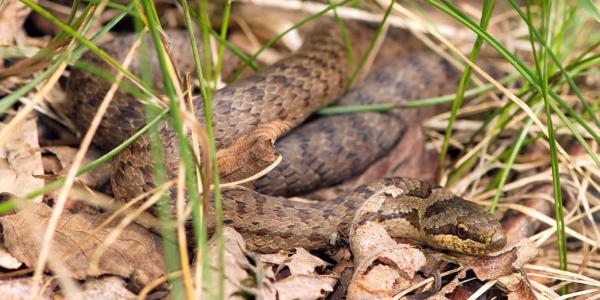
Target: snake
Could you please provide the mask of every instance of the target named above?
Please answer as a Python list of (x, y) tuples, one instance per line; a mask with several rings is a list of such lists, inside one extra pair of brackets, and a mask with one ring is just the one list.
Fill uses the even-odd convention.
[[(386, 200), (378, 211), (361, 222), (376, 222), (384, 226), (392, 236), (442, 249), (473, 255), (482, 255), (501, 249), (506, 243), (506, 237), (499, 222), (484, 207), (456, 196), (443, 187), (408, 178), (394, 177), (369, 183), (329, 201), (313, 202), (298, 201), (287, 196), (338, 183), (365, 170), (371, 163), (381, 157), (402, 139), (406, 129), (432, 114), (430, 109), (411, 111), (372, 112), (313, 118), (313, 111), (337, 101), (342, 104), (401, 103), (412, 99), (441, 95), (453, 87), (457, 72), (406, 32), (390, 32), (393, 38), (386, 39), (368, 77), (346, 91), (352, 57), (347, 54), (346, 44), (337, 25), (330, 21), (324, 21), (308, 35), (300, 49), (279, 61), (214, 92), (212, 106), (215, 143), (218, 149), (227, 147), (259, 126), (274, 121), (285, 121), (292, 129), (275, 146), (285, 159), (276, 169), (253, 184), (253, 188), (228, 188), (221, 191), (225, 225), (235, 228), (245, 239), (250, 250), (267, 253), (301, 247), (310, 250), (324, 250), (340, 244), (349, 234), (355, 213), (370, 196), (386, 188), (395, 187), (403, 192)], [(112, 188), (116, 198), (127, 201), (155, 187), (150, 149), (150, 136), (144, 135), (118, 155), (113, 162)], [(115, 147), (145, 122), (144, 107), (130, 93), (119, 91), (101, 123), (94, 142), (104, 148)], [(110, 83), (87, 71), (72, 69), (67, 86), (67, 95), (72, 101), (66, 112), (82, 130), (86, 129)], [(180, 155), (175, 132), (165, 121), (157, 127), (168, 177), (176, 178)], [(364, 25), (348, 23), (356, 61), (366, 51), (373, 37), (373, 30)], [(185, 35), (169, 32), (176, 65), (179, 71), (193, 69), (188, 56), (175, 52), (190, 46), (177, 46), (174, 41), (185, 40)], [(134, 38), (128, 37), (103, 45), (108, 53), (122, 59)], [(85, 54), (81, 60), (113, 73), (108, 65), (92, 54)], [(198, 120), (205, 120), (200, 97), (192, 101)], [(214, 230), (214, 210), (209, 210), (209, 232)], [(134, 62), (134, 69), (142, 64)]]

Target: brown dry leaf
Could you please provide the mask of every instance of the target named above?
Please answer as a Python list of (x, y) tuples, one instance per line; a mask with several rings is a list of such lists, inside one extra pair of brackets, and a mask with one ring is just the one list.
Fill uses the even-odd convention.
[[(78, 183), (75, 183), (69, 191), (68, 199), (65, 208), (72, 213), (81, 213), (96, 214), (100, 213), (99, 208), (109, 211), (117, 211), (121, 206), (115, 199), (105, 194), (93, 190)], [(58, 199), (60, 190), (55, 190), (46, 194), (45, 200)], [(138, 222), (138, 224), (143, 225), (143, 224)]]
[(408, 245), (396, 243), (381, 225), (367, 220), (363, 222), (363, 216), (377, 211), (384, 201), (389, 197), (394, 197), (404, 192), (398, 188), (392, 187), (383, 190), (370, 197), (356, 213), (350, 235), (350, 243), (354, 256), (355, 272), (347, 294), (347, 299), (363, 299), (367, 297), (376, 297), (391, 298), (398, 290), (407, 288), (414, 283), (415, 275), (418, 270), (425, 265), (426, 261), (424, 254), (420, 251)]
[(328, 293), (332, 292), (338, 278), (333, 275), (321, 275), (317, 271), (325, 267), (327, 263), (321, 259), (311, 254), (303, 248), (297, 248), (293, 253), (287, 253), (283, 251), (275, 254), (265, 254), (257, 255), (257, 258), (261, 265), (264, 273), (263, 280), (259, 283), (258, 294), (264, 299), (319, 299), (325, 297)]
[(290, 129), (290, 123), (281, 121), (275, 121), (260, 125), (252, 132), (246, 136), (239, 139), (226, 149), (218, 151), (218, 169), (219, 167), (222, 182), (232, 182), (247, 178), (261, 171), (273, 163), (278, 157), (274, 145), (277, 138)]
[[(32, 10), (20, 1), (16, 0), (5, 0), (0, 7), (0, 46), (8, 46), (15, 45), (15, 40), (18, 34), (23, 30), (22, 26), (30, 12)], [(0, 66), (2, 66), (3, 61), (0, 57)]]
[(77, 299), (87, 300), (100, 299), (116, 299), (114, 300), (136, 299), (136, 295), (131, 292), (132, 291), (127, 290), (125, 281), (122, 278), (114, 276), (106, 276), (98, 279), (94, 278), (86, 280), (83, 287), (83, 291), (77, 295)]
[[(18, 278), (20, 279), (0, 280), (0, 295), (3, 300), (25, 300), (31, 298), (31, 291), (32, 285), (31, 278)], [(51, 284), (46, 287), (43, 293), (39, 294), (37, 299), (45, 300), (46, 299), (53, 299), (51, 294), (55, 284)], [(45, 278), (39, 284), (38, 290), (41, 290), (42, 285), (49, 279)]]
[(296, 253), (291, 256), (288, 261), (284, 265), (288, 267), (292, 275), (306, 275), (315, 274), (315, 270), (326, 267), (327, 263), (321, 259), (311, 254), (303, 248), (296, 248)]
[(301, 300), (322, 299), (329, 293), (333, 291), (333, 288), (338, 278), (322, 275), (294, 275), (278, 281), (272, 284), (269, 289), (263, 288), (261, 292), (262, 299), (296, 299)]
[[(68, 212), (64, 212), (60, 219), (52, 248), (52, 254), (55, 260), (59, 258), (68, 271), (70, 276), (80, 280), (89, 276), (116, 275), (126, 278), (130, 278), (136, 287), (142, 287), (151, 281), (164, 275), (164, 260), (162, 252), (162, 243), (160, 238), (141, 226), (134, 223), (125, 228), (115, 243), (111, 244), (101, 256), (98, 270), (91, 270), (88, 259), (111, 232), (111, 228), (104, 228), (96, 232), (93, 230), (106, 219), (107, 215), (72, 214)], [(51, 208), (43, 204), (23, 203), (21, 212), (0, 218), (4, 239), (4, 245), (11, 254), (29, 266), (34, 266), (38, 257), (40, 248), (39, 240), (44, 232), (43, 228), (46, 224), (51, 214)]]
[[(223, 235), (224, 243), (225, 277), (225, 299), (245, 299), (237, 293), (241, 292), (240, 287), (242, 287), (244, 282), (252, 282), (249, 270), (252, 269), (252, 265), (249, 261), (247, 257), (252, 255), (246, 250), (245, 243), (241, 235), (231, 227), (224, 227)], [(211, 257), (217, 257), (217, 249), (216, 236), (209, 241), (210, 253)], [(217, 269), (217, 261), (213, 259), (212, 264), (213, 269)], [(213, 288), (215, 291), (216, 285)], [(216, 280), (214, 283), (217, 284)]]
[(415, 274), (426, 262), (424, 254), (419, 250), (405, 244), (397, 244), (387, 233), (386, 229), (375, 223), (367, 222), (357, 228), (351, 242), (353, 253), (357, 253), (355, 257), (355, 272), (348, 288), (347, 299), (362, 299), (366, 297), (381, 297), (390, 298), (399, 290), (407, 288), (416, 282)]
[(535, 295), (534, 295), (532, 290), (527, 281), (521, 279), (517, 277), (512, 275), (513, 279), (511, 283), (501, 280), (510, 276), (505, 276), (501, 278), (500, 277), (499, 281), (502, 285), (507, 287), (507, 289), (512, 292), (507, 295), (509, 300), (532, 300), (536, 299)]
[[(315, 270), (325, 266), (326, 262), (312, 255), (303, 249), (298, 249), (292, 254), (281, 252), (274, 254), (267, 254), (255, 255), (247, 251), (244, 240), (238, 232), (231, 228), (225, 226), (224, 231), (225, 278), (225, 294), (227, 299), (245, 299), (240, 295), (242, 291), (253, 293), (260, 299), (314, 299), (323, 298), (327, 293), (332, 291), (337, 279), (333, 276), (319, 275)], [(209, 243), (212, 257), (216, 257), (217, 253), (216, 241), (214, 237)], [(259, 269), (250, 262), (249, 257), (254, 257), (260, 265)], [(247, 286), (247, 284), (257, 281), (256, 286)], [(216, 268), (216, 259), (211, 267)]]
[(278, 251), (280, 252), (269, 254), (257, 254), (257, 258), (261, 261), (260, 262), (268, 266), (277, 266), (282, 265), (287, 261), (289, 257), (289, 253), (288, 253), (284, 251)]
[(14, 270), (19, 268), (22, 264), (22, 262), (21, 262), (11, 255), (8, 252), (5, 247), (0, 244), (0, 267), (9, 270)]
[(476, 275), (478, 279), (485, 281), (486, 280), (498, 279), (500, 277), (509, 275), (521, 268), (524, 264), (533, 260), (537, 255), (537, 249), (534, 243), (527, 239), (525, 239), (512, 246), (506, 248), (500, 252), (493, 255), (476, 257), (470, 256), (462, 256), (454, 258), (456, 261), (466, 268), (472, 269)]
[[(78, 150), (77, 148), (62, 146), (49, 146), (44, 148), (44, 166), (45, 170), (57, 175), (63, 176), (67, 173)], [(93, 188), (96, 188), (106, 183), (110, 179), (111, 173), (111, 164), (103, 164), (92, 171), (77, 177), (78, 181)], [(101, 153), (91, 148), (86, 154), (82, 164), (84, 165), (89, 163), (100, 157)]]
[(523, 239), (514, 246), (517, 250), (517, 258), (512, 265), (514, 269), (518, 269), (522, 268), (525, 264), (530, 262), (534, 260), (538, 255), (538, 250), (534, 242), (529, 239)]
[[(36, 118), (31, 118), (21, 123), (19, 129), (19, 134), (15, 134), (11, 135), (10, 140), (5, 144), (0, 146), (0, 195), (5, 194), (22, 197), (35, 190), (42, 188), (45, 180), (34, 177), (43, 174), (43, 170), (41, 154), (38, 141)], [(35, 202), (41, 202), (42, 196), (32, 199)], [(1, 131), (4, 124), (0, 124)]]
[(266, 266), (274, 267), (278, 270), (281, 270), (286, 267), (291, 275), (304, 275), (315, 274), (315, 270), (327, 266), (327, 263), (321, 259), (311, 254), (303, 248), (296, 248), (295, 251), (289, 253), (285, 251), (281, 251), (273, 254), (259, 254), (258, 257), (261, 262)]
[(517, 256), (517, 250), (512, 250), (514, 251), (509, 251), (496, 256), (483, 257), (479, 257), (475, 259), (474, 263), (470, 266), (480, 280), (484, 280), (497, 279), (498, 277), (508, 275), (512, 273), (513, 271), (512, 263), (516, 260)]
[[(465, 277), (463, 273), (468, 270), (472, 270), (478, 279), (483, 281), (490, 280), (498, 280), (498, 284), (504, 287), (506, 291), (522, 294), (531, 293), (526, 279), (521, 276), (522, 273), (516, 272), (526, 263), (534, 259), (537, 255), (537, 250), (533, 242), (526, 239), (513, 246), (506, 248), (500, 252), (493, 255), (476, 257), (463, 255), (457, 256), (443, 256), (448, 260), (462, 265), (464, 268), (462, 277), (456, 276), (461, 279)], [(458, 284), (457, 278), (448, 284), (431, 299), (446, 299), (445, 295), (452, 292)]]

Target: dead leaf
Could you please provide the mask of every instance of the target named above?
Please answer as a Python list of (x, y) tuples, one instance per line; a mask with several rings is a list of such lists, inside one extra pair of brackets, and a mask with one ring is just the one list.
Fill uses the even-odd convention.
[[(445, 260), (459, 264), (464, 267), (463, 271), (472, 270), (480, 281), (492, 280), (497, 280), (499, 285), (509, 292), (516, 292), (522, 289), (529, 289), (526, 279), (520, 274), (525, 274), (517, 271), (525, 264), (533, 260), (537, 255), (537, 250), (533, 242), (525, 240), (492, 255), (484, 256), (452, 255), (454, 256), (444, 255)], [(439, 292), (435, 296), (444, 298), (432, 298), (435, 299), (446, 299), (444, 295), (452, 292), (454, 288), (446, 287), (454, 282), (454, 280), (442, 289), (443, 293)], [(518, 293), (524, 293), (523, 290)]]
[[(0, 280), (0, 294), (3, 300), (25, 300), (31, 298), (31, 291), (32, 285), (31, 278), (24, 278), (5, 280)], [(56, 285), (53, 283), (48, 286), (46, 286), (44, 292), (36, 299), (52, 299), (52, 291)], [(44, 278), (39, 284), (38, 289), (39, 291), (48, 279), (48, 278)]]
[(322, 275), (323, 276), (307, 275), (295, 275), (275, 282), (272, 286), (272, 290), (263, 289), (262, 299), (290, 299), (307, 300), (324, 298), (328, 293), (333, 291), (333, 287), (337, 281), (337, 278), (329, 277)]
[(264, 299), (319, 299), (324, 297), (332, 291), (338, 279), (339, 274), (326, 275), (322, 275), (317, 272), (328, 264), (325, 261), (311, 254), (303, 248), (298, 248), (290, 254), (283, 251), (275, 254), (261, 254), (256, 256), (264, 273), (263, 279), (259, 284), (257, 294)]
[[(66, 209), (73, 213), (85, 212), (94, 214), (98, 213), (97, 207), (112, 211), (118, 209), (118, 204), (113, 198), (101, 192), (96, 191), (106, 185), (110, 179), (112, 169), (111, 164), (103, 164), (90, 172), (86, 173), (78, 177), (73, 187), (69, 192), (68, 200), (65, 206)], [(49, 146), (44, 148), (44, 152), (42, 157), (45, 173), (48, 174), (49, 182), (61, 177), (65, 177), (70, 168), (78, 149), (65, 146)], [(91, 149), (86, 154), (82, 164), (87, 164), (100, 157), (100, 152)], [(48, 192), (45, 196), (47, 201), (51, 199), (57, 199), (60, 193), (60, 189)]]
[(83, 291), (77, 295), (77, 299), (87, 300), (100, 299), (124, 299), (136, 299), (136, 295), (127, 289), (125, 281), (122, 278), (114, 276), (107, 276), (107, 277), (87, 279), (83, 286)]
[(507, 287), (510, 292), (507, 296), (509, 300), (532, 300), (536, 299), (535, 295), (534, 295), (532, 290), (528, 283), (524, 280), (520, 278), (516, 278), (513, 281), (514, 284), (506, 284), (508, 283), (501, 280), (499, 280), (503, 285)]
[(532, 261), (537, 255), (537, 249), (534, 243), (527, 239), (525, 239), (514, 245), (491, 255), (474, 257), (464, 255), (452, 257), (453, 261), (465, 267), (473, 270), (478, 279), (485, 281), (499, 278), (513, 273), (522, 267), (526, 263)]
[[(239, 233), (232, 228), (224, 227), (225, 278), (225, 299), (244, 299), (240, 292), (253, 293), (258, 299), (317, 299), (322, 298), (328, 293), (332, 291), (337, 280), (336, 276), (321, 275), (316, 271), (328, 264), (319, 258), (312, 255), (303, 249), (298, 249), (293, 253), (280, 252), (275, 254), (261, 254), (255, 255), (247, 251), (245, 242)], [(216, 241), (214, 237), (209, 242), (211, 257), (216, 257), (217, 253)], [(259, 267), (255, 266), (248, 258), (252, 256)], [(212, 260), (212, 268), (216, 269), (216, 260)], [(253, 286), (247, 286), (250, 282)]]
[(382, 190), (368, 198), (355, 214), (353, 223), (350, 233), (350, 244), (354, 255), (355, 273), (348, 289), (347, 299), (361, 299), (375, 297), (391, 298), (397, 291), (407, 288), (413, 284), (416, 272), (425, 265), (426, 261), (424, 254), (419, 250), (405, 244), (397, 244), (380, 224), (369, 221), (363, 221), (365, 215), (377, 211), (384, 201), (388, 198), (403, 193), (400, 189), (393, 187)]
[(278, 157), (274, 145), (277, 138), (290, 129), (290, 123), (281, 121), (273, 121), (259, 126), (249, 134), (239, 139), (226, 149), (218, 151), (218, 165), (222, 182), (232, 182), (247, 178), (261, 171), (273, 163)]
[(517, 251), (509, 251), (504, 253), (497, 256), (483, 257), (477, 258), (473, 264), (472, 268), (476, 275), (480, 280), (486, 280), (495, 279), (501, 276), (512, 274), (513, 270), (512, 263), (516, 260), (517, 256)]
[(19, 268), (22, 264), (22, 262), (21, 262), (8, 253), (5, 247), (0, 244), (0, 267), (1, 267), (8, 270), (14, 270)]
[(512, 263), (513, 268), (518, 269), (522, 268), (525, 264), (530, 262), (534, 260), (538, 255), (538, 250), (534, 242), (529, 239), (524, 239), (515, 245), (515, 247), (517, 250), (517, 259)]
[[(36, 118), (31, 118), (20, 124), (19, 133), (11, 135), (10, 140), (5, 144), (0, 146), (0, 194), (6, 193), (20, 197), (22, 197), (35, 190), (42, 188), (45, 180), (34, 177), (43, 174), (43, 169), (41, 155), (38, 140)], [(32, 200), (35, 202), (41, 202), (43, 196), (39, 196)], [(0, 124), (0, 130), (2, 130), (4, 124)]]
[[(244, 298), (236, 294), (240, 292), (240, 287), (245, 285), (242, 283), (248, 282), (251, 277), (248, 270), (252, 268), (251, 264), (248, 260), (247, 255), (252, 255), (247, 252), (245, 242), (239, 233), (230, 227), (225, 227), (223, 233), (224, 244), (225, 278), (225, 299), (242, 299)], [(217, 257), (217, 248), (216, 237), (214, 237), (209, 241), (210, 253), (211, 257)], [(215, 259), (211, 261), (213, 270), (217, 268), (217, 260)], [(215, 291), (216, 285), (210, 290)]]
[[(77, 148), (62, 146), (49, 146), (44, 148), (44, 164), (45, 170), (50, 172), (55, 175), (65, 176), (68, 172), (71, 166), (73, 160), (78, 150)], [(92, 171), (77, 177), (78, 181), (93, 188), (98, 188), (110, 180), (111, 170), (111, 164), (103, 164)], [(101, 156), (101, 153), (95, 150), (91, 149), (86, 153), (82, 164), (85, 165), (95, 160)]]
[(351, 239), (352, 250), (355, 255), (355, 272), (348, 288), (347, 299), (362, 299), (366, 297), (380, 297), (391, 298), (397, 291), (407, 288), (415, 283), (415, 274), (426, 262), (424, 254), (419, 250), (405, 244), (398, 244), (389, 236), (384, 228), (377, 223), (367, 222), (357, 228)]
[[(10, 46), (15, 45), (15, 40), (18, 34), (24, 30), (22, 26), (31, 11), (30, 8), (20, 1), (16, 0), (8, 0), (3, 2), (0, 8), (0, 46)], [(0, 57), (0, 66), (3, 66), (3, 61)]]
[(289, 267), (291, 275), (305, 275), (314, 274), (316, 270), (324, 267), (328, 264), (321, 259), (311, 254), (303, 248), (296, 248), (296, 253), (290, 257), (289, 262), (285, 263), (285, 266)]
[[(164, 260), (162, 252), (162, 243), (160, 238), (146, 229), (134, 223), (126, 227), (120, 235), (116, 242), (110, 245), (100, 258), (99, 269), (95, 271), (90, 268), (89, 259), (104, 240), (111, 232), (111, 228), (104, 228), (95, 232), (94, 229), (106, 219), (107, 214), (102, 215), (72, 214), (68, 212), (64, 212), (59, 221), (53, 244), (51, 248), (54, 259), (59, 259), (68, 271), (70, 276), (80, 280), (89, 276), (116, 275), (130, 279), (137, 288), (142, 287), (151, 281), (164, 275)], [(51, 214), (51, 208), (43, 204), (24, 203), (21, 211), (16, 214), (0, 217), (4, 239), (4, 244), (9, 253), (30, 267), (35, 265), (40, 249), (39, 241), (44, 232), (44, 228)]]
[[(246, 250), (245, 242), (239, 233), (231, 228), (225, 226), (224, 231), (225, 279), (225, 298), (230, 299), (245, 299), (240, 295), (242, 291), (253, 293), (260, 299), (317, 299), (322, 298), (328, 293), (332, 291), (337, 280), (337, 276), (319, 275), (316, 270), (324, 267), (327, 263), (319, 258), (312, 255), (303, 249), (296, 249), (295, 253), (280, 252), (275, 254), (266, 254), (254, 255)], [(214, 237), (209, 241), (211, 257), (216, 257), (216, 241)], [(254, 257), (259, 266), (255, 266), (247, 257)], [(216, 259), (211, 267), (216, 268)], [(255, 285), (247, 286), (248, 282)]]

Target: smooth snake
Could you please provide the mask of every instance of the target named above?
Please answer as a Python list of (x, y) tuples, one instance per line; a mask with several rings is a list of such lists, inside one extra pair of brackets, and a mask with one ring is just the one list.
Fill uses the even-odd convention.
[[(329, 201), (305, 203), (278, 196), (292, 195), (335, 184), (363, 171), (373, 162), (382, 156), (402, 138), (406, 128), (431, 115), (431, 108), (377, 113), (373, 112), (319, 117), (295, 129), (275, 144), (284, 159), (278, 167), (254, 184), (256, 191), (235, 188), (222, 190), (225, 224), (233, 227), (245, 237), (250, 249), (265, 252), (302, 247), (313, 250), (331, 248), (333, 236), (347, 236), (354, 212), (372, 194), (386, 187), (395, 186), (404, 192), (388, 199), (370, 220), (382, 223), (393, 236), (406, 238), (435, 247), (470, 254), (482, 254), (497, 250), (505, 246), (506, 238), (498, 221), (482, 207), (454, 195), (443, 188), (412, 179), (398, 177), (385, 179), (369, 184)], [(437, 96), (452, 91), (457, 78), (455, 70), (406, 32), (393, 32), (385, 42), (369, 76), (354, 86), (342, 98), (351, 68), (341, 34), (333, 23), (325, 23), (310, 33), (301, 49), (271, 66), (266, 67), (215, 92), (213, 96), (214, 129), (217, 148), (225, 148), (263, 123), (280, 120), (298, 127), (317, 109), (338, 100), (340, 104), (397, 103), (414, 99)], [(149, 149), (149, 137), (143, 136), (115, 159), (111, 181), (115, 197), (122, 199), (130, 199), (154, 187)], [(100, 126), (94, 142), (104, 148), (115, 147), (145, 122), (143, 105), (122, 90), (117, 95)], [(84, 131), (110, 84), (85, 71), (73, 70), (66, 88), (72, 105), (68, 109), (69, 115)], [(163, 143), (168, 176), (175, 177), (179, 163), (179, 152), (174, 132), (162, 122), (158, 129)], [(180, 72), (194, 70), (185, 34), (170, 31), (169, 36), (177, 53), (172, 56)], [(372, 36), (372, 30), (351, 23), (349, 27), (356, 56), (361, 56)], [(102, 47), (121, 60), (134, 38), (130, 36), (116, 39)], [(106, 69), (107, 65), (89, 53), (82, 59)], [(203, 118), (201, 99), (197, 98), (193, 102), (199, 119)], [(236, 60), (231, 54), (226, 53), (225, 60)], [(140, 61), (134, 61), (134, 71), (139, 67)]]

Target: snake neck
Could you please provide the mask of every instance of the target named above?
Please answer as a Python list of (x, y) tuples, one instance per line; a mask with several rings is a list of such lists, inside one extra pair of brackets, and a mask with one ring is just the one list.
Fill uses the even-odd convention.
[[(309, 250), (322, 250), (334, 246), (348, 236), (352, 223), (362, 220), (354, 220), (355, 212), (360, 209), (364, 202), (375, 193), (387, 187), (393, 186), (404, 191), (401, 201), (396, 201), (400, 206), (391, 203), (384, 203), (379, 211), (364, 215), (363, 220), (371, 219), (386, 225), (394, 236), (418, 240), (422, 237), (421, 232), (412, 228), (420, 228), (420, 220), (410, 218), (415, 210), (419, 215), (423, 215), (423, 210), (430, 202), (426, 198), (432, 194), (432, 186), (420, 181), (396, 177), (362, 186), (350, 193), (342, 195), (330, 201), (308, 202), (281, 197), (268, 196), (244, 189), (238, 189), (226, 190), (222, 192), (223, 201), (224, 221), (225, 225), (233, 227), (246, 237), (249, 248), (261, 252), (275, 252), (282, 249), (288, 250), (298, 247), (303, 247)], [(388, 216), (387, 220), (377, 219), (381, 216)], [(397, 212), (399, 206), (403, 210)]]
[(323, 250), (337, 245), (351, 234), (351, 227), (369, 222), (376, 223), (385, 228), (391, 237), (407, 239), (434, 247), (474, 255), (489, 253), (501, 249), (506, 243), (506, 237), (499, 222), (484, 208), (472, 202), (462, 199), (443, 187), (408, 178), (392, 177), (361, 186), (352, 192), (342, 195), (330, 201), (316, 202), (298, 201), (282, 197), (267, 196), (247, 189), (223, 190), (224, 223), (235, 228), (244, 236), (250, 249), (261, 252), (273, 252), (301, 247), (311, 250)]

